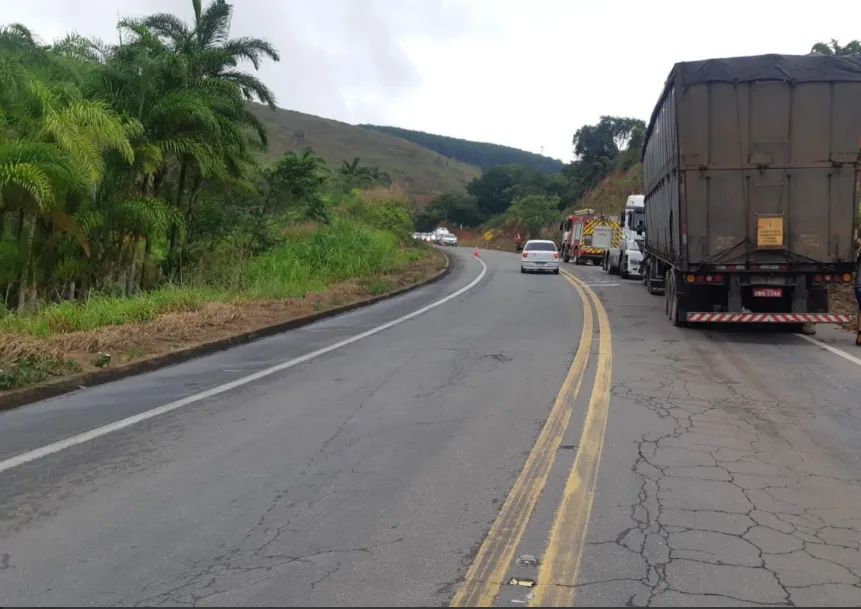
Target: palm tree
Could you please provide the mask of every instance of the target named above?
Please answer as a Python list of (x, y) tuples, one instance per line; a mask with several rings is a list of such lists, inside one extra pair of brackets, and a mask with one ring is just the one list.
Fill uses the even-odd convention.
[(346, 190), (350, 190), (354, 188), (363, 188), (369, 186), (374, 182), (370, 168), (360, 165), (360, 158), (356, 157), (351, 161), (343, 161), (339, 170), (339, 174), (343, 185)]
[[(177, 134), (175, 120), (184, 123), (180, 132), (188, 136), (182, 146), (173, 141), (172, 155), (179, 160), (179, 174), (175, 197), (175, 206), (182, 210), (188, 221), (192, 219), (196, 198), (208, 177), (239, 178), (244, 167), (252, 161), (250, 153), (251, 145), (244, 131), (249, 127), (256, 132), (260, 145), (266, 145), (266, 133), (262, 124), (242, 102), (256, 99), (274, 108), (275, 97), (265, 84), (253, 75), (236, 69), (240, 61), (250, 61), (256, 70), (264, 59), (281, 60), (277, 50), (268, 41), (258, 38), (228, 38), (233, 6), (224, 0), (214, 0), (204, 9), (200, 0), (192, 0), (194, 23), (190, 26), (172, 14), (160, 13), (138, 20), (125, 20), (120, 23), (121, 28), (132, 36), (135, 43), (157, 56), (171, 55), (166, 63), (174, 67), (167, 81), (173, 96), (165, 100), (158, 118), (161, 123), (170, 125), (169, 134)], [(180, 245), (178, 233), (175, 228), (171, 233), (168, 271), (172, 274)], [(187, 110), (193, 105), (197, 108), (193, 111)]]
[(378, 166), (370, 167), (370, 176), (374, 183), (382, 184), (387, 186), (391, 185), (392, 181), (390, 176), (386, 171), (381, 171)]
[[(127, 124), (105, 102), (85, 99), (79, 90), (68, 83), (55, 84), (41, 80), (19, 58), (17, 65), (0, 62), (0, 81), (13, 84), (4, 91), (2, 102), (2, 122), (0, 126), (0, 203), (3, 211), (17, 211), (19, 215), (19, 238), (25, 229), (25, 219), (29, 227), (21, 245), (24, 251), (18, 287), (18, 308), (22, 311), (36, 294), (36, 274), (34, 249), (38, 230), (48, 236), (53, 230), (70, 235), (87, 251), (88, 247), (86, 235), (67, 206), (71, 199), (92, 195), (106, 170), (105, 151), (115, 151), (124, 162), (131, 163), (135, 155), (128, 140)], [(34, 65), (43, 66), (40, 48), (34, 55)], [(20, 80), (26, 77), (26, 85)]]

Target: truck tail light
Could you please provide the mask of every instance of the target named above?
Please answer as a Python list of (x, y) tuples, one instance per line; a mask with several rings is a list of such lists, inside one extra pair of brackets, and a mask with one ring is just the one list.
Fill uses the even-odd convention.
[(815, 274), (813, 277), (813, 281), (819, 283), (835, 283), (850, 282), (853, 276), (849, 273), (845, 273), (843, 274)]

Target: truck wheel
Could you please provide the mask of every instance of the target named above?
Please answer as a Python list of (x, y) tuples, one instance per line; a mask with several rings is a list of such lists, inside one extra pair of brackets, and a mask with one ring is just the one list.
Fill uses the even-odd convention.
[(627, 263), (624, 258), (620, 257), (620, 275), (622, 279), (629, 279), (630, 276), (627, 269)]
[(648, 294), (652, 295), (656, 295), (656, 290), (653, 283), (652, 271), (650, 267), (646, 267), (643, 272), (644, 272), (644, 281), (646, 288)]
[(563, 246), (563, 260), (565, 263), (569, 263), (571, 259), (570, 251), (567, 245)]
[(666, 309), (668, 317), (674, 326), (679, 327), (685, 327), (687, 323), (683, 316), (681, 308), (681, 299), (677, 289), (677, 285), (676, 274), (670, 269), (665, 276), (666, 305)]
[(609, 272), (608, 262), (609, 260), (609, 256), (605, 254), (602, 258), (602, 270), (605, 272)]
[(574, 264), (577, 265), (582, 265), (585, 263), (584, 262), (580, 257), (579, 253), (579, 249), (574, 252)]

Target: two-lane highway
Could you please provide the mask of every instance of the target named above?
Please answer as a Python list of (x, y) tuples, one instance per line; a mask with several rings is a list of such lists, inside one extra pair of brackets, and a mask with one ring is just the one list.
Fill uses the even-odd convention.
[[(273, 605), (422, 605), (447, 603), (523, 464), (569, 370), (581, 334), (582, 316), (578, 294), (559, 276), (522, 275), (511, 255), (484, 253), (485, 267), (468, 251), (458, 254), (452, 277), (391, 302), (145, 376), (114, 383), (0, 415), (0, 446), (3, 452), (0, 477), (0, 605), (260, 604)], [(437, 307), (350, 344), (216, 395), (201, 393), (366, 332), (472, 285), (469, 289)], [(29, 452), (186, 398), (193, 402), (47, 455)]]
[(849, 605), (861, 603), (861, 461), (861, 367), (792, 334), (673, 328), (663, 316), (663, 300), (647, 295), (639, 283), (605, 275), (599, 268), (563, 265), (569, 276), (522, 275), (512, 254), (459, 251), (453, 273), (443, 281), (378, 305), (198, 360), (0, 414), (0, 605), (541, 605)]

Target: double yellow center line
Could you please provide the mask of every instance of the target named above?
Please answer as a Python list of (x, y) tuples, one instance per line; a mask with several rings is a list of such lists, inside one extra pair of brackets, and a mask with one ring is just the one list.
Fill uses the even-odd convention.
[(594, 331), (593, 305), (598, 317), (599, 333), (598, 369), (575, 462), (571, 470), (540, 567), (532, 606), (568, 606), (572, 603), (584, 547), (608, 416), (611, 390), (612, 348), (610, 325), (607, 314), (594, 291), (574, 276), (564, 271), (564, 275), (577, 291), (581, 300), (584, 316), (580, 342), (575, 357), (545, 424), (523, 468), (477, 554), (452, 602), (452, 606), (492, 606), (496, 598), (545, 485), (570, 419), (574, 402), (580, 390), (591, 350)]

